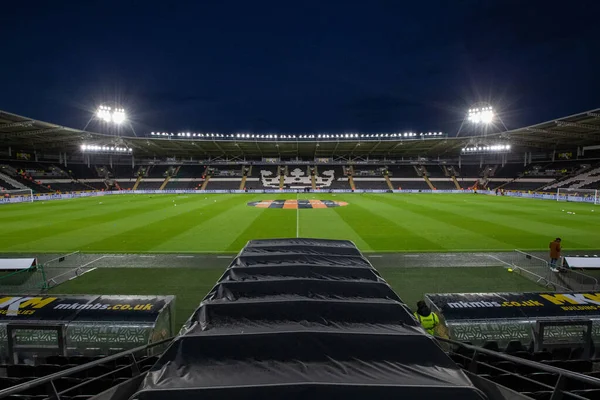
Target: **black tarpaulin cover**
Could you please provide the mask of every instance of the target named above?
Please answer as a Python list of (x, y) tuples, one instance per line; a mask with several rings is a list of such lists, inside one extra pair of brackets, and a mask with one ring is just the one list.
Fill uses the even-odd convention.
[(412, 398), (479, 399), (485, 398), (438, 346), (436, 342), (419, 327), (407, 307), (351, 242), (313, 239), (252, 240), (240, 253), (184, 326), (180, 334), (148, 374), (135, 397), (141, 400), (167, 398), (171, 400), (202, 398), (207, 399), (325, 399), (346, 398), (408, 399)]

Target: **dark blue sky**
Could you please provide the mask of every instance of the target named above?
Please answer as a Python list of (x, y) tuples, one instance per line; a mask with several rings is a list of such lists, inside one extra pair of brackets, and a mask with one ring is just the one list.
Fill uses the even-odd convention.
[(103, 101), (118, 101), (129, 110), (139, 135), (150, 131), (303, 132), (442, 130), (454, 134), (469, 104), (483, 100), (493, 103), (503, 114), (504, 121), (511, 128), (600, 107), (600, 0), (552, 1), (525, 0), (367, 1), (138, 1), (44, 1), (6, 1), (0, 14), (0, 34), (2, 39), (0, 109), (81, 129), (89, 118), (90, 112)]

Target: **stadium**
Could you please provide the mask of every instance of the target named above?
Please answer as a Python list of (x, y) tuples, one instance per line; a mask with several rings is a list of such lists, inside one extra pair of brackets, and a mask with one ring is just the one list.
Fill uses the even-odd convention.
[[(137, 136), (79, 130), (0, 111), (0, 286), (3, 294), (0, 307), (0, 398), (115, 399), (262, 398), (427, 397), (489, 399), (600, 399), (600, 364), (594, 345), (600, 338), (600, 246), (598, 192), (600, 185), (600, 108), (500, 133), (454, 136), (442, 132), (326, 133), (284, 134), (280, 133), (146, 132)], [(434, 337), (426, 334), (413, 315), (421, 299), (441, 318)], [(562, 238), (559, 265), (550, 264), (548, 242)], [(486, 122), (487, 111), (469, 110), (471, 122)], [(113, 110), (111, 119), (120, 122), (126, 117)], [(112, 110), (102, 107), (97, 118), (105, 118)]]

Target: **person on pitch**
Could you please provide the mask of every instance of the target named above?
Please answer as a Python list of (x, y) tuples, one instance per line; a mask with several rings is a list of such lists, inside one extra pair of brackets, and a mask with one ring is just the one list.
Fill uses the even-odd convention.
[(560, 259), (561, 255), (561, 238), (556, 238), (554, 241), (550, 242), (549, 246), (550, 252), (550, 267), (553, 272), (558, 272), (559, 270), (557, 268), (556, 264), (559, 259)]
[(425, 301), (422, 300), (417, 302), (417, 311), (413, 314), (417, 320), (421, 325), (429, 334), (434, 335), (435, 333), (435, 329), (439, 324), (439, 317), (433, 312), (430, 309), (426, 304)]

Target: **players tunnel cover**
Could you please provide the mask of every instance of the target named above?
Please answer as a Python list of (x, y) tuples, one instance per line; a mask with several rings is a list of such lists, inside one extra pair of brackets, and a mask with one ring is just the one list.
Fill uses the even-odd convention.
[(269, 208), (292, 209), (306, 209), (329, 208), (347, 206), (348, 203), (339, 201), (327, 200), (302, 199), (300, 200), (265, 200), (247, 203), (248, 206), (260, 208)]

